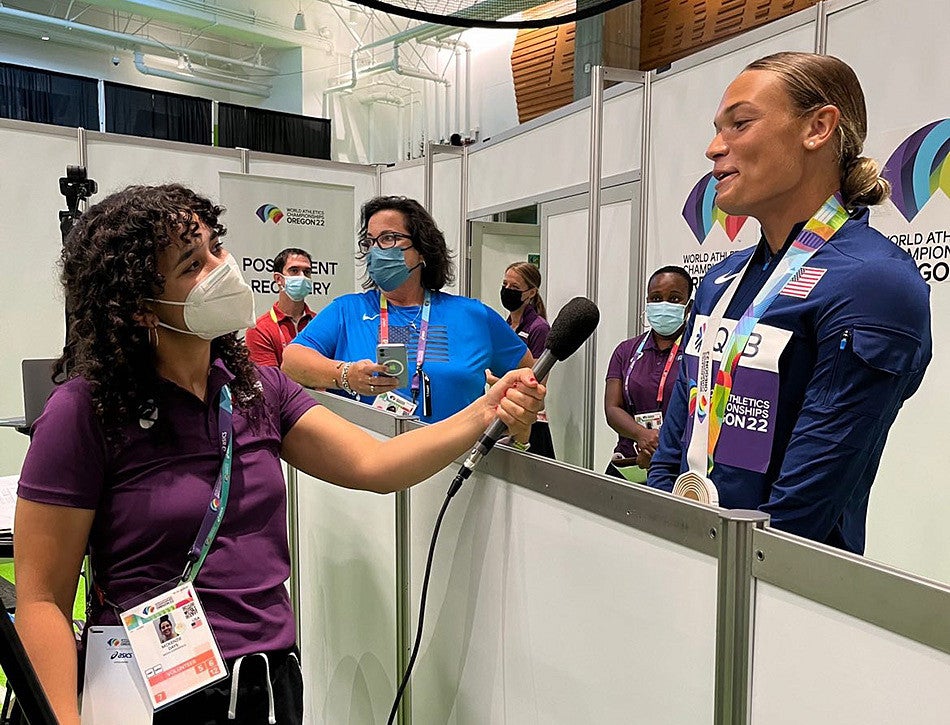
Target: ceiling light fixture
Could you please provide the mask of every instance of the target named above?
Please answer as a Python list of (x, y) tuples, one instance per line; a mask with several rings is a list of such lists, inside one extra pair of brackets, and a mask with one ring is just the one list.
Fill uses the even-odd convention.
[(301, 31), (306, 31), (306, 23), (304, 15), (299, 9), (294, 20), (293, 26), (294, 30)]

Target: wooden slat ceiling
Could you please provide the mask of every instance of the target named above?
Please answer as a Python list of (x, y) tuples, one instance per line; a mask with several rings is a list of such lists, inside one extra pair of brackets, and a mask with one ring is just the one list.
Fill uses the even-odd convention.
[(511, 60), (519, 119), (520, 124), (567, 104), (573, 102), (574, 46), (575, 23), (547, 28), (519, 31), (512, 51)]
[(748, 30), (815, 5), (818, 0), (643, 0), (641, 16), (640, 68), (646, 70), (660, 67)]

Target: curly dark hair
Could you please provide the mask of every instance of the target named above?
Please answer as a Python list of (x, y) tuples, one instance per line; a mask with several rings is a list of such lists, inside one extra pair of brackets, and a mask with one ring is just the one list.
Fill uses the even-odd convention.
[[(381, 196), (368, 200), (361, 209), (361, 224), (358, 237), (362, 239), (366, 236), (369, 221), (373, 215), (381, 211), (392, 210), (402, 213), (406, 220), (407, 229), (412, 239), (413, 246), (421, 255), (425, 262), (421, 274), (421, 283), (424, 289), (436, 292), (455, 280), (454, 265), (443, 234), (432, 217), (417, 200), (400, 196)], [(363, 283), (364, 289), (376, 288), (375, 283), (368, 277)], [(364, 260), (369, 252), (360, 252), (357, 256), (358, 260)]]
[[(161, 297), (166, 280), (158, 271), (158, 256), (170, 244), (179, 239), (191, 240), (199, 236), (199, 220), (220, 237), (227, 231), (217, 220), (224, 210), (182, 185), (171, 184), (162, 186), (132, 186), (111, 195), (89, 208), (69, 233), (63, 246), (61, 279), (65, 288), (68, 325), (65, 350), (56, 364), (56, 376), (82, 377), (90, 383), (94, 409), (108, 440), (114, 443), (121, 441), (121, 428), (153, 411), (158, 376), (148, 330), (135, 318), (149, 310), (148, 299)], [(248, 409), (261, 400), (259, 379), (243, 342), (233, 333), (212, 340), (211, 359), (220, 358), (236, 378), (231, 386), (235, 404)]]

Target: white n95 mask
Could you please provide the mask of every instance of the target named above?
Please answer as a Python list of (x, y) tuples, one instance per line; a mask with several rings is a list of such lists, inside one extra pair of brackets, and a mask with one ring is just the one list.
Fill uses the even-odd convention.
[(225, 334), (253, 327), (256, 319), (253, 292), (242, 276), (235, 258), (229, 254), (223, 263), (209, 274), (190, 291), (184, 302), (154, 299), (150, 301), (184, 307), (183, 314), (186, 330), (182, 330), (162, 322), (157, 323), (162, 327), (186, 334), (193, 334), (203, 339), (210, 340)]

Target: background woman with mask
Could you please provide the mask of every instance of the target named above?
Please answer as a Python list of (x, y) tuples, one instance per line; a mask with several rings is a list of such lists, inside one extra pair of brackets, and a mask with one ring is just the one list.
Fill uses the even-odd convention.
[[(519, 337), (525, 341), (532, 356), (536, 359), (543, 354), (550, 329), (546, 316), (546, 309), (539, 290), (541, 283), (541, 273), (537, 266), (528, 262), (514, 262), (506, 268), (500, 293), (501, 305), (510, 312), (507, 322)], [(530, 442), (531, 453), (555, 459), (554, 449), (546, 414), (541, 411), (536, 422), (532, 427)]]
[[(362, 207), (359, 249), (367, 269), (366, 292), (340, 296), (327, 306), (285, 350), (282, 369), (296, 381), (309, 387), (332, 389), (372, 405), (378, 396), (394, 391), (401, 399), (400, 409), (410, 409), (426, 423), (441, 420), (460, 410), (483, 394), (486, 368), (499, 375), (518, 367), (530, 367), (534, 360), (525, 345), (497, 313), (479, 301), (440, 291), (454, 279), (453, 265), (443, 235), (428, 212), (415, 200), (393, 196), (372, 198)], [(381, 374), (386, 370), (375, 362), (378, 343), (406, 344), (410, 386), (397, 390), (395, 379)]]
[[(301, 675), (295, 652), (294, 618), (285, 584), (290, 572), (282, 459), (315, 477), (351, 488), (387, 493), (426, 478), (468, 450), (497, 414), (515, 438), (525, 441), (545, 392), (529, 370), (514, 371), (457, 417), (381, 442), (325, 409), (275, 367), (255, 367), (236, 332), (254, 321), (253, 293), (222, 243), (221, 209), (183, 186), (129, 187), (87, 209), (64, 243), (62, 275), (70, 317), (66, 350), (57, 368), (69, 378), (55, 390), (32, 431), (32, 441), (21, 472), (15, 523), (18, 630), (60, 724), (78, 724), (76, 651), (70, 615), (83, 555), (89, 546), (95, 581), (89, 624), (117, 625), (119, 613), (147, 594), (171, 593), (183, 579), (192, 583), (231, 675), (156, 712), (153, 723), (301, 723), (302, 715)], [(178, 633), (185, 639), (196, 622)], [(192, 618), (188, 607), (174, 610)]]
[(607, 474), (645, 483), (647, 469), (658, 444), (659, 432), (679, 370), (681, 358), (680, 338), (688, 312), (693, 286), (692, 279), (686, 270), (677, 266), (665, 266), (655, 271), (649, 279), (646, 307), (646, 316), (651, 329), (641, 335), (622, 342), (614, 351), (608, 367), (604, 404), (607, 423), (620, 435), (611, 462), (606, 470)]

